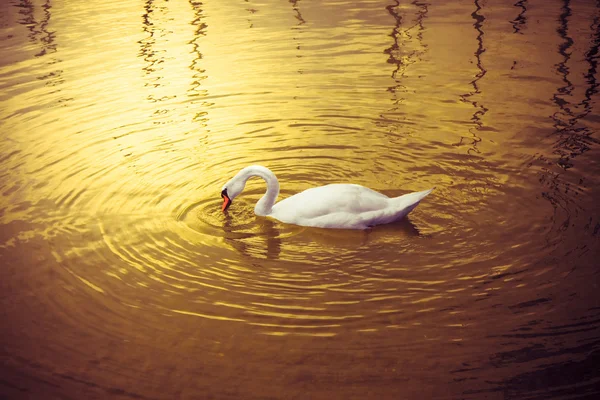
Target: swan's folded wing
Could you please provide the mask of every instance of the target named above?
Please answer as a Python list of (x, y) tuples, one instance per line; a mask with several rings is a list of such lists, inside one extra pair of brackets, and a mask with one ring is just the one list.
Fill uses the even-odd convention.
[(363, 186), (351, 184), (333, 184), (315, 188), (311, 188), (279, 202), (273, 208), (272, 216), (284, 222), (295, 223), (317, 218), (322, 220), (330, 214), (333, 219), (335, 214), (343, 213), (358, 216), (363, 213), (382, 209), (388, 207), (390, 199), (386, 196)]

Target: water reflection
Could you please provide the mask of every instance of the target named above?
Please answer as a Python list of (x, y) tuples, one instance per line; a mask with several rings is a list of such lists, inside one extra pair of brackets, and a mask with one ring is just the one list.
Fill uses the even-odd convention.
[(193, 48), (193, 53), (194, 57), (189, 67), (193, 71), (192, 78), (188, 92), (188, 96), (191, 97), (191, 104), (199, 108), (193, 118), (194, 122), (198, 123), (200, 128), (206, 128), (208, 123), (208, 109), (212, 104), (204, 99), (208, 94), (208, 89), (204, 88), (202, 82), (207, 79), (207, 74), (202, 65), (203, 55), (201, 51), (201, 45), (202, 41), (207, 35), (208, 26), (205, 20), (204, 12), (202, 3), (198, 1), (190, 0), (190, 4), (193, 10), (193, 18), (191, 25), (195, 27), (192, 39), (189, 41)]
[[(422, 61), (428, 47), (423, 36), (426, 30), (425, 23), (427, 16), (429, 3), (417, 1), (410, 2), (410, 6), (402, 5), (399, 0), (386, 7), (387, 12), (393, 17), (395, 24), (390, 35), (393, 40), (392, 45), (384, 50), (384, 54), (388, 55), (387, 63), (395, 65), (391, 75), (394, 84), (386, 89), (392, 94), (392, 107), (381, 115), (377, 125), (385, 128), (391, 140), (397, 140), (410, 134), (410, 125), (399, 123), (406, 120), (406, 113), (402, 108), (416, 91), (409, 89), (408, 73), (411, 66)], [(415, 69), (413, 77), (418, 73)]]
[[(299, 5), (299, 0), (288, 0), (292, 5), (293, 10), (295, 14), (294, 17), (298, 22), (296, 25), (291, 28), (294, 32), (293, 39), (296, 45), (296, 48), (298, 51), (295, 57), (299, 59), (303, 57), (302, 50), (302, 44), (301, 37), (304, 33), (304, 26), (307, 22), (303, 17)], [(299, 74), (303, 74), (304, 70), (300, 67), (297, 71)], [(295, 88), (300, 88), (298, 83)], [(294, 98), (297, 99), (297, 97)]]
[(194, 58), (189, 68), (194, 72), (192, 76), (194, 79), (190, 86), (189, 96), (195, 96), (206, 95), (207, 93), (206, 89), (201, 89), (201, 82), (207, 78), (205, 69), (201, 65), (201, 61), (203, 57), (201, 50), (201, 45), (202, 39), (206, 37), (208, 26), (205, 21), (204, 11), (203, 11), (201, 2), (190, 0), (190, 4), (193, 10), (193, 19), (190, 24), (194, 27), (193, 38), (189, 41), (193, 48)]
[(563, 40), (558, 50), (563, 59), (556, 66), (558, 72), (562, 77), (564, 86), (558, 88), (552, 99), (559, 109), (552, 117), (556, 131), (560, 138), (555, 146), (555, 153), (559, 156), (558, 165), (565, 170), (573, 166), (572, 159), (588, 150), (591, 143), (595, 140), (591, 135), (591, 131), (582, 120), (591, 112), (590, 104), (591, 98), (597, 91), (597, 85), (595, 76), (597, 67), (597, 55), (600, 38), (598, 16), (594, 20), (590, 27), (593, 39), (590, 48), (585, 54), (585, 60), (589, 64), (589, 68), (585, 75), (588, 86), (581, 101), (577, 104), (571, 100), (574, 96), (575, 85), (570, 80), (571, 70), (568, 65), (573, 52), (574, 40), (569, 35), (569, 23), (572, 13), (569, 0), (565, 0), (559, 20), (560, 24), (557, 31)]
[(592, 39), (590, 49), (586, 52), (585, 57), (586, 60), (589, 64), (589, 68), (585, 76), (586, 80), (589, 85), (586, 89), (585, 93), (585, 97), (583, 101), (585, 113), (582, 117), (589, 115), (592, 111), (592, 96), (598, 93), (598, 88), (600, 85), (596, 76), (598, 69), (598, 63), (600, 44), (600, 16), (596, 15), (590, 27), (593, 34), (591, 35)]
[[(295, 13), (295, 18), (298, 22), (297, 27), (293, 28), (301, 32), (298, 28), (299, 27), (305, 24), (306, 24), (306, 20), (303, 18), (300, 10), (299, 5), (300, 0), (289, 0), (289, 1), (292, 5), (293, 9)], [(293, 39), (298, 39), (296, 38), (295, 38)]]
[(484, 37), (483, 24), (486, 18), (480, 12), (482, 8), (478, 0), (474, 1), (476, 9), (471, 13), (471, 17), (476, 21), (473, 25), (477, 33), (477, 48), (474, 53), (476, 60), (476, 64), (478, 71), (473, 80), (469, 83), (474, 87), (471, 92), (461, 95), (462, 101), (470, 103), (475, 109), (471, 120), (476, 127), (468, 129), (473, 137), (468, 137), (462, 136), (457, 146), (467, 143), (470, 147), (467, 151), (468, 154), (481, 152), (477, 149), (477, 144), (482, 140), (478, 133), (484, 128), (482, 120), (488, 109), (477, 99), (481, 93), (479, 86), (479, 81), (485, 76), (487, 72), (482, 63), (482, 55), (486, 50), (484, 46), (483, 35)]
[(522, 30), (525, 28), (527, 22), (526, 11), (527, 13), (528, 0), (518, 0), (513, 6), (522, 8), (518, 15), (515, 19), (511, 21), (513, 26), (514, 32), (515, 33), (523, 34)]
[(254, 222), (258, 224), (259, 229), (248, 232), (246, 226), (246, 231), (240, 226), (235, 224), (235, 221), (238, 216), (232, 216), (228, 213), (225, 215), (223, 227), (225, 241), (229, 244), (245, 258), (249, 260), (265, 258), (271, 260), (277, 260), (281, 252), (281, 248), (282, 242), (281, 237), (282, 233), (277, 228), (275, 223), (268, 219), (258, 219)]
[(247, 4), (248, 2), (246, 10), (249, 14), (249, 16), (247, 20), (249, 24), (248, 27), (249, 28), (253, 28), (254, 26), (253, 15), (259, 11), (258, 9), (254, 8), (250, 2), (250, 0), (244, 0)]
[[(68, 4), (39, 0), (1, 4), (0, 45), (3, 53), (0, 104), (2, 134), (0, 164), (0, 308), (5, 328), (0, 398), (95, 398), (119, 395), (142, 398), (282, 398), (323, 397), (350, 398), (418, 398), (426, 387), (431, 398), (542, 397), (578, 394), (594, 396), (600, 320), (597, 297), (598, 217), (597, 109), (600, 14), (594, 4), (566, 1), (540, 9), (527, 0), (497, 5), (489, 2), (367, 1), (224, 2), (211, 0), (122, 2), (97, 0)], [(361, 232), (332, 231), (290, 226), (254, 216), (253, 204), (264, 192), (264, 182), (249, 182), (245, 195), (227, 215), (220, 212), (218, 188), (241, 167), (259, 161), (279, 172), (285, 197), (312, 186), (342, 181), (364, 184), (390, 195), (437, 185), (432, 198), (401, 222)], [(44, 85), (58, 65), (47, 63), (60, 55), (61, 86)], [(55, 107), (56, 89), (76, 99), (66, 107)]]
[(30, 31), (29, 37), (32, 42), (41, 44), (41, 50), (34, 56), (40, 57), (50, 53), (56, 52), (55, 35), (55, 31), (48, 31), (51, 15), (51, 8), (52, 8), (50, 0), (47, 0), (41, 7), (43, 10), (43, 16), (39, 22), (36, 21), (35, 16), (35, 5), (30, 1), (23, 0), (16, 6), (21, 7), (19, 13), (25, 17), (20, 22), (26, 26)]
[[(574, 116), (572, 111), (564, 97), (572, 95), (573, 85), (569, 79), (569, 71), (568, 62), (571, 56), (570, 49), (574, 43), (572, 38), (568, 34), (568, 20), (571, 15), (570, 0), (565, 0), (563, 3), (562, 12), (559, 18), (560, 25), (557, 31), (563, 40), (559, 46), (558, 50), (563, 59), (561, 62), (556, 65), (557, 69), (563, 80), (564, 86), (558, 88), (557, 92), (553, 96), (553, 100), (560, 110), (553, 114), (554, 126), (559, 134), (563, 130), (569, 125), (568, 120), (572, 121)], [(558, 163), (564, 168), (568, 167), (562, 156)]]
[(405, 13), (406, 7), (402, 6), (398, 0), (393, 4), (385, 7), (395, 21), (395, 25), (390, 35), (394, 41), (391, 47), (385, 49), (384, 53), (389, 55), (387, 62), (396, 66), (391, 75), (396, 84), (388, 89), (395, 96), (394, 105), (398, 106), (407, 98), (399, 96), (403, 93), (408, 95), (406, 86), (402, 84), (403, 79), (406, 75), (407, 68), (412, 64), (420, 61), (427, 50), (427, 46), (423, 40), (423, 34), (425, 30), (424, 22), (427, 16), (429, 3), (414, 0), (411, 5), (415, 6), (416, 10), (412, 10), (415, 17), (413, 22)]
[[(161, 5), (162, 1), (148, 0), (144, 3), (144, 8), (145, 12), (142, 16), (143, 26), (143, 31), (147, 34), (146, 38), (139, 41), (141, 49), (140, 55), (147, 64), (143, 67), (147, 81), (145, 85), (149, 90), (147, 100), (152, 103), (163, 102), (173, 99), (177, 96), (166, 89), (170, 86), (169, 82), (165, 80), (165, 74), (163, 71), (166, 65), (166, 58), (167, 48), (159, 48), (163, 42), (166, 46), (169, 41), (168, 37), (172, 34), (167, 25), (172, 17), (169, 14), (168, 1)], [(166, 108), (158, 108), (154, 110), (153, 117), (161, 118), (160, 120), (155, 120), (153, 124), (165, 124), (170, 121), (162, 121), (162, 117), (169, 113), (169, 109), (164, 106)]]
[(19, 7), (19, 13), (23, 18), (18, 22), (26, 26), (29, 31), (28, 39), (39, 47), (39, 51), (34, 56), (39, 57), (50, 56), (46, 64), (53, 69), (36, 78), (45, 81), (46, 86), (55, 86), (64, 83), (63, 70), (57, 68), (56, 64), (61, 63), (60, 59), (56, 57), (57, 48), (56, 39), (56, 32), (50, 29), (50, 25), (52, 14), (52, 5), (50, 0), (46, 0), (46, 2), (39, 7), (43, 11), (39, 22), (36, 18), (36, 10), (38, 9), (32, 1), (22, 0), (14, 6)]
[[(591, 372), (600, 360), (600, 354), (597, 350), (600, 343), (596, 334), (598, 319), (598, 314), (592, 312), (587, 317), (567, 325), (551, 326), (541, 319), (531, 320), (511, 333), (502, 336), (507, 340), (517, 340), (524, 346), (494, 354), (491, 360), (494, 367), (512, 369), (524, 364), (530, 366), (529, 371), (520, 373), (502, 381), (494, 380), (495, 388), (485, 392), (502, 391), (507, 396), (519, 398), (523, 398), (531, 396), (542, 391), (553, 396), (563, 396), (579, 391), (585, 392), (593, 388), (594, 373)], [(580, 335), (577, 345), (564, 346), (562, 338), (570, 335)], [(531, 344), (536, 339), (544, 339), (542, 343)], [(582, 380), (589, 382), (582, 384)]]
[[(571, 20), (575, 18), (570, 1), (565, 0), (562, 5), (557, 31), (562, 41), (557, 48), (562, 60), (554, 66), (562, 79), (562, 86), (558, 87), (551, 98), (557, 109), (552, 115), (553, 125), (557, 139), (553, 146), (553, 154), (559, 157), (557, 161), (550, 160), (543, 156), (538, 157), (545, 165), (542, 169), (539, 180), (548, 189), (541, 194), (551, 203), (554, 210), (553, 226), (548, 235), (548, 242), (553, 243), (562, 238), (562, 233), (571, 226), (579, 213), (573, 211), (581, 208), (577, 196), (584, 191), (585, 183), (583, 178), (573, 182), (571, 176), (565, 175), (566, 171), (575, 166), (573, 159), (590, 150), (593, 145), (600, 143), (593, 135), (594, 130), (587, 118), (592, 110), (590, 105), (592, 96), (598, 92), (598, 84), (596, 80), (597, 66), (597, 56), (600, 43), (599, 15), (595, 15), (590, 26), (590, 48), (584, 52), (583, 57), (589, 66), (583, 74), (585, 81), (585, 90), (578, 90), (584, 85), (578, 85), (580, 66), (573, 63), (573, 55), (577, 50), (576, 41), (588, 41), (587, 35), (578, 34), (576, 39), (569, 34)], [(577, 93), (582, 93), (580, 102), (576, 102)], [(578, 224), (590, 223), (588, 221), (582, 221)], [(558, 166), (561, 170), (555, 170), (554, 165)]]

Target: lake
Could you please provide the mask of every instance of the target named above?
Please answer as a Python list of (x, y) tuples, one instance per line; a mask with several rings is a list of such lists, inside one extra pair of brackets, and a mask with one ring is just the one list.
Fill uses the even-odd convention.
[[(590, 399), (600, 397), (600, 138), (599, 89), (600, 3), (587, 0), (518, 0), (431, 1), (367, 0), (103, 1), (9, 0), (0, 4), (0, 356), (0, 399)], [(221, 187), (244, 166), (262, 164), (278, 175), (282, 199), (309, 188), (332, 183), (358, 183), (390, 196), (436, 188), (408, 217), (399, 222), (366, 230), (330, 230), (289, 225), (253, 214), (254, 205), (266, 189), (264, 181), (254, 178), (225, 214), (221, 209)]]

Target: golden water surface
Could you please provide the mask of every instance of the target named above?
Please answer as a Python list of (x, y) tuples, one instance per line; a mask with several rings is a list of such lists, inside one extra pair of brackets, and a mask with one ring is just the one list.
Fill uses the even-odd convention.
[[(0, 3), (0, 399), (502, 399), (594, 398), (600, 395), (600, 197), (599, 88), (600, 4), (590, 0), (413, 0), (115, 1), (8, 0)], [(294, 226), (255, 216), (252, 208), (265, 189), (264, 181), (252, 180), (225, 215), (221, 210), (220, 187), (242, 168), (253, 163), (270, 167), (281, 182), (281, 199), (310, 187), (339, 182), (359, 183), (391, 196), (437, 187), (405, 221), (364, 231), (326, 230)]]

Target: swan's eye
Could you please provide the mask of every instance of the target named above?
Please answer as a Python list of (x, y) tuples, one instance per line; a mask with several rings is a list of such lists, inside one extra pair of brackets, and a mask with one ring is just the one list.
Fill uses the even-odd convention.
[(221, 193), (221, 197), (223, 198), (225, 197), (229, 197), (227, 193), (227, 188), (225, 188)]

